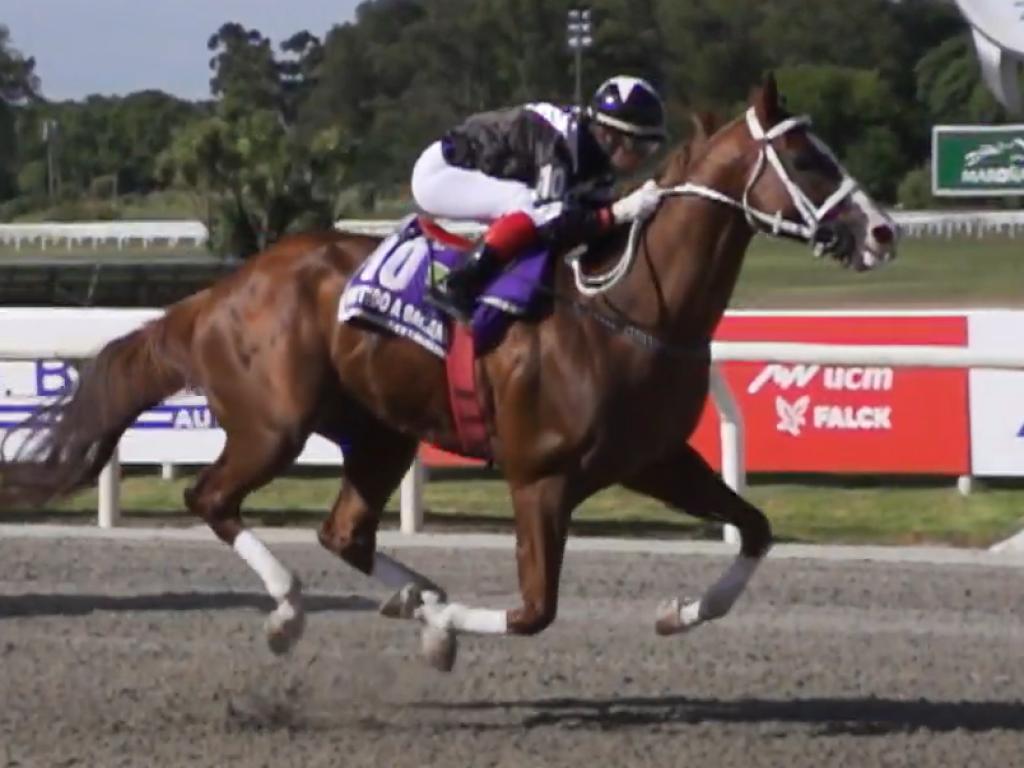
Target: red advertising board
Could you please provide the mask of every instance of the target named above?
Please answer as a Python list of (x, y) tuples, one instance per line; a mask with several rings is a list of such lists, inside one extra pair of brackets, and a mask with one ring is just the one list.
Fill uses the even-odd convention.
[[(968, 474), (970, 464), (968, 398), (968, 370), (748, 363), (728, 363), (721, 366), (743, 414), (746, 431), (745, 458), (748, 472)], [(954, 315), (741, 315), (727, 315), (715, 337), (721, 341), (767, 341), (870, 345), (903, 344), (947, 346), (967, 345), (967, 317)], [(692, 442), (717, 469), (721, 455), (717, 414), (710, 401)]]
[(474, 467), (483, 466), (483, 462), (464, 458), (455, 454), (440, 450), (432, 446), (422, 443), (419, 453), (420, 458), (427, 467), (437, 467), (441, 468), (458, 467)]
[[(939, 369), (749, 363), (728, 363), (721, 366), (742, 411), (746, 432), (745, 455), (747, 472), (911, 474), (970, 474), (968, 371)], [(898, 344), (956, 346), (967, 345), (967, 318), (962, 315), (759, 314), (728, 314), (715, 335), (718, 341), (765, 341), (868, 345)], [(710, 400), (692, 442), (716, 469), (721, 467), (718, 415)], [(420, 454), (429, 466), (454, 466), (478, 464), (425, 446)]]

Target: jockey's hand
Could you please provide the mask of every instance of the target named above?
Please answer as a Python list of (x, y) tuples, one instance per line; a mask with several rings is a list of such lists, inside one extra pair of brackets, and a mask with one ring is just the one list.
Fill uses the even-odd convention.
[(612, 214), (616, 224), (628, 223), (648, 216), (656, 209), (662, 198), (663, 192), (654, 180), (648, 180), (642, 186), (615, 202), (612, 206)]

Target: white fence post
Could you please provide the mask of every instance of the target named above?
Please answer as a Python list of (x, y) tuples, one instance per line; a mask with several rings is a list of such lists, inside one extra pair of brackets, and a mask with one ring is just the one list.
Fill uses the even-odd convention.
[(961, 496), (969, 496), (973, 490), (973, 475), (962, 475), (957, 478), (957, 489)]
[[(712, 362), (710, 384), (712, 396), (719, 416), (722, 466), (722, 478), (738, 495), (746, 492), (745, 439), (743, 416), (738, 404), (725, 378), (717, 364)], [(739, 544), (740, 538), (738, 528), (725, 524), (723, 532), (724, 541)]]
[(120, 522), (120, 472), (119, 449), (116, 445), (109, 460), (102, 470), (98, 479), (98, 527), (103, 528), (113, 528)]
[(416, 458), (411, 465), (406, 475), (403, 479), (400, 490), (400, 529), (402, 533), (408, 534), (420, 532), (423, 528), (424, 520), (423, 486), (425, 477), (424, 468), (420, 459)]

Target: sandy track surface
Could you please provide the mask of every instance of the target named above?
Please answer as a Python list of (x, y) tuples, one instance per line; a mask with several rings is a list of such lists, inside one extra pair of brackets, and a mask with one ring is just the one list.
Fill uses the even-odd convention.
[[(311, 616), (305, 639), (288, 659), (274, 659), (264, 646), (260, 615), (268, 606), (253, 577), (229, 550), (214, 544), (1, 540), (0, 550), (0, 767), (138, 766), (415, 767), (590, 768), (636, 766), (723, 768), (863, 766), (1009, 766), (1019, 764), (1024, 739), (1024, 569), (958, 565), (770, 561), (729, 618), (684, 637), (657, 638), (652, 628), (653, 607), (666, 596), (697, 593), (727, 562), (722, 557), (570, 553), (559, 621), (535, 639), (463, 639), (456, 670), (445, 676), (426, 668), (417, 657), (418, 627), (376, 616), (381, 589), (311, 545), (274, 547), (305, 579)], [(499, 607), (510, 605), (517, 591), (512, 552), (411, 550), (399, 555), (442, 581), (456, 599)]]

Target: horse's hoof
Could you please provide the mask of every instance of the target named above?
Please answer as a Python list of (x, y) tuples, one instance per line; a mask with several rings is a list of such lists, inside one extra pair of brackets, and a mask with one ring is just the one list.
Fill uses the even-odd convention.
[(660, 636), (670, 636), (685, 631), (686, 629), (682, 622), (680, 612), (680, 604), (678, 599), (673, 599), (659, 604), (655, 626), (655, 632)]
[(422, 592), (416, 584), (411, 583), (404, 586), (390, 597), (382, 602), (378, 612), (385, 617), (395, 619), (404, 619), (408, 620), (416, 618), (416, 610), (423, 605), (424, 601)]
[(422, 629), (421, 638), (423, 657), (431, 667), (442, 672), (450, 672), (454, 666), (457, 654), (457, 639), (453, 630), (440, 629), (426, 624)]
[(701, 616), (701, 600), (692, 600), (682, 603), (677, 597), (661, 604), (658, 609), (655, 630), (658, 635), (663, 636), (685, 633), (691, 631), (708, 619)]
[(439, 604), (447, 604), (449, 601), (446, 591), (436, 584), (428, 580), (423, 580), (419, 585), (422, 598), (424, 603)]
[(269, 649), (278, 657), (291, 651), (301, 638), (305, 630), (306, 619), (304, 611), (289, 608), (282, 613), (282, 607), (266, 617), (264, 628)]

